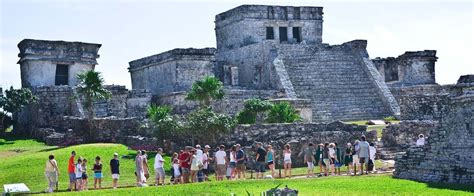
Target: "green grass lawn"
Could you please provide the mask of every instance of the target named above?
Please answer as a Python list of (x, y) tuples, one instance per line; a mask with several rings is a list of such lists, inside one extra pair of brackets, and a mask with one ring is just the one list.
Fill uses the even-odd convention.
[[(407, 180), (393, 179), (389, 174), (351, 177), (347, 176), (328, 177), (307, 179), (306, 178), (292, 179), (260, 180), (252, 180), (215, 182), (213, 176), (210, 176), (211, 182), (181, 185), (168, 185), (164, 187), (130, 188), (135, 185), (134, 164), (135, 151), (128, 150), (126, 146), (118, 144), (89, 144), (60, 148), (52, 146), (47, 146), (42, 143), (27, 139), (0, 139), (0, 185), (14, 183), (25, 183), (35, 194), (44, 191), (47, 186), (47, 182), (44, 176), (44, 166), (49, 154), (54, 154), (57, 158), (61, 172), (60, 179), (60, 194), (97, 195), (158, 195), (229, 195), (233, 193), (245, 196), (247, 191), (254, 195), (281, 184), (298, 189), (302, 195), (356, 194), (360, 195), (373, 194), (395, 194), (416, 195), (420, 194), (431, 195), (473, 195), (466, 190), (473, 190), (463, 186), (449, 185), (437, 185), (422, 183)], [(100, 155), (104, 161), (104, 180), (103, 185), (106, 189), (70, 193), (64, 192), (68, 184), (68, 178), (66, 174), (68, 156), (73, 149), (79, 155), (93, 161), (95, 156)], [(121, 155), (121, 177), (119, 183), (121, 187), (129, 187), (110, 190), (111, 182), (108, 162), (115, 151)], [(293, 175), (305, 175), (306, 168), (294, 168)], [(152, 168), (154, 155), (150, 154), (149, 167)], [(91, 178), (88, 187), (93, 187)], [(169, 164), (169, 156), (165, 158)], [(378, 161), (376, 165), (382, 164)], [(93, 166), (89, 164), (89, 169)], [(319, 168), (314, 169), (318, 172)]]
[[(377, 130), (377, 138), (379, 138), (379, 140), (382, 136), (382, 129), (389, 125), (367, 125), (368, 120), (361, 120), (359, 121), (348, 121), (343, 123), (351, 124), (362, 125), (366, 125), (367, 127), (367, 131)], [(401, 121), (395, 120), (391, 120), (390, 122), (393, 124), (397, 124)]]
[[(300, 195), (458, 195), (471, 195), (474, 193), (470, 192), (442, 188), (438, 188), (434, 185), (406, 180), (395, 179), (388, 175), (372, 175), (374, 176), (340, 177), (329, 177), (306, 179), (292, 179), (260, 180), (229, 181), (219, 182), (209, 182), (193, 184), (179, 185), (171, 185), (163, 187), (129, 188), (115, 189), (117, 190), (109, 189), (105, 190), (77, 192), (72, 193), (68, 192), (58, 193), (60, 195), (234, 195), (248, 195), (247, 191), (252, 195), (260, 195), (261, 192), (269, 189), (281, 184), (281, 189), (286, 185), (290, 188), (299, 190)], [(455, 189), (460, 187), (451, 187)]]

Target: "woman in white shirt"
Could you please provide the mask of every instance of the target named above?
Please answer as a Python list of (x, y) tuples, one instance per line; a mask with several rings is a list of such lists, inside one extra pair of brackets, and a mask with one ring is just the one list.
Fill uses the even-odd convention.
[(230, 158), (229, 156), (230, 161), (229, 162), (230, 174), (230, 178), (233, 179), (235, 174), (235, 169), (237, 165), (236, 156), (236, 146), (234, 146), (236, 145), (232, 146), (230, 153), (229, 151), (230, 155)]
[(292, 175), (291, 172), (291, 163), (292, 165), (291, 156), (291, 151), (289, 143), (284, 146), (283, 154), (284, 160), (284, 176), (286, 177), (290, 177), (290, 179)]
[(46, 179), (47, 177), (49, 188), (48, 186), (47, 192), (52, 193), (54, 190), (58, 181), (59, 170), (57, 164), (56, 160), (54, 159), (54, 155), (49, 155), (49, 157), (48, 161), (46, 161), (45, 173)]
[(423, 134), (421, 134), (418, 136), (418, 140), (416, 142), (416, 146), (423, 146), (425, 143), (425, 139)]
[(335, 167), (336, 157), (335, 148), (334, 150), (335, 145), (334, 143), (330, 143), (329, 146), (328, 150), (329, 150), (330, 165), (330, 169), (333, 176), (335, 175), (334, 173), (335, 171)]

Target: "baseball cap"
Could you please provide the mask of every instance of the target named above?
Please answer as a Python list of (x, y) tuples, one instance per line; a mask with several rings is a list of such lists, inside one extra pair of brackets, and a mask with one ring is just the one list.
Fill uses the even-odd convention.
[(117, 156), (118, 156), (118, 153), (115, 153), (112, 155)]
[(212, 148), (208, 145), (205, 145), (205, 148)]

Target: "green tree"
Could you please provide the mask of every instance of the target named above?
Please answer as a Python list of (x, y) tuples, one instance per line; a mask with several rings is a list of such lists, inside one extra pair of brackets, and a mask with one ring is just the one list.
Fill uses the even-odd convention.
[(267, 117), (266, 122), (271, 123), (290, 123), (298, 121), (302, 120), (301, 119), (301, 118), (296, 111), (292, 105), (287, 102), (282, 102), (278, 103), (275, 103), (270, 110)]
[(199, 102), (201, 106), (210, 106), (211, 101), (214, 100), (221, 100), (224, 96), (225, 94), (223, 88), (223, 83), (219, 80), (216, 78), (212, 76), (205, 76), (204, 78), (193, 83), (191, 90), (187, 93), (186, 98), (188, 100), (199, 101)]
[(173, 136), (176, 136), (181, 128), (180, 122), (177, 116), (171, 115), (172, 109), (171, 107), (167, 106), (159, 106), (152, 104), (147, 109), (147, 114), (148, 118), (151, 122), (154, 133), (158, 138), (163, 139), (168, 139)]
[(269, 111), (272, 107), (272, 103), (269, 102), (265, 100), (257, 99), (249, 99), (244, 102), (244, 109), (238, 113), (236, 117), (239, 124), (253, 124), (258, 121), (259, 122), (261, 122), (261, 120), (267, 111)]
[(11, 86), (9, 90), (5, 90), (5, 92), (0, 92), (0, 114), (2, 122), (3, 123), (6, 118), (11, 118), (10, 115), (19, 112), (23, 109), (23, 107), (27, 105), (36, 103), (37, 101), (37, 97), (28, 89), (27, 88), (15, 89)]
[(93, 103), (94, 101), (108, 99), (111, 97), (111, 92), (104, 88), (104, 84), (105, 82), (100, 72), (97, 72), (93, 70), (89, 70), (78, 74), (77, 78), (79, 82), (76, 88), (78, 93), (84, 96), (85, 100), (85, 105), (87, 109), (88, 113), (87, 118), (92, 119), (94, 118)]
[(219, 134), (229, 132), (236, 124), (234, 119), (228, 115), (214, 112), (210, 107), (203, 107), (189, 113), (187, 117), (187, 126), (186, 124), (187, 133), (190, 134), (193, 140), (196, 138), (204, 142), (215, 142)]

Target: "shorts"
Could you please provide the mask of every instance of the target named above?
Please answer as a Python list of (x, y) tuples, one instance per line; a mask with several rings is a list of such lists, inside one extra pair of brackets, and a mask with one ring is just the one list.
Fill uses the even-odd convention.
[(284, 160), (284, 164), (291, 164), (292, 163), (291, 159), (286, 159), (288, 160)]
[(336, 163), (336, 159), (334, 158), (330, 158), (330, 164), (335, 164)]
[(232, 168), (236, 168), (236, 162), (230, 162), (229, 167)]
[(329, 166), (330, 164), (330, 159), (323, 159), (323, 164), (324, 162), (325, 166)]
[(117, 179), (118, 180), (120, 176), (120, 174), (112, 174), (112, 179)]
[(350, 155), (346, 155), (344, 158), (344, 162), (345, 166), (350, 166), (348, 165), (352, 164), (352, 156)]
[(190, 173), (190, 169), (188, 168), (181, 168), (182, 172), (180, 172), (184, 175), (185, 174), (189, 174)]
[(272, 161), (267, 162), (268, 165), (271, 165), (275, 163)]
[(360, 157), (359, 160), (360, 158), (360, 162), (358, 163), (364, 164), (368, 164), (369, 160), (369, 158), (367, 157)]
[(156, 179), (164, 179), (165, 177), (165, 173), (164, 168), (160, 167), (162, 168), (159, 168), (155, 169), (155, 175)]
[(204, 175), (208, 175), (209, 170), (207, 169), (202, 169), (202, 171)]
[(241, 171), (245, 171), (246, 170), (246, 166), (245, 163), (239, 163), (241, 164), (237, 164), (237, 169)]
[(95, 179), (99, 179), (103, 178), (103, 174), (100, 172), (96, 173), (94, 173), (94, 177)]
[(359, 164), (359, 159), (358, 155), (352, 155), (353, 164)]
[(220, 177), (221, 176), (225, 175), (226, 171), (226, 165), (222, 164), (218, 164), (216, 170), (217, 168), (217, 173)]
[(314, 165), (313, 162), (307, 162), (307, 168), (310, 169), (314, 169)]
[(255, 172), (260, 173), (266, 172), (265, 171), (265, 163), (263, 162), (256, 162), (255, 165)]
[(82, 180), (82, 176), (80, 177), (76, 177), (76, 181), (81, 181)]
[(71, 183), (75, 183), (76, 181), (76, 177), (75, 173), (69, 173), (69, 182)]
[(88, 179), (88, 175), (85, 173), (83, 173), (81, 178), (84, 179)]

